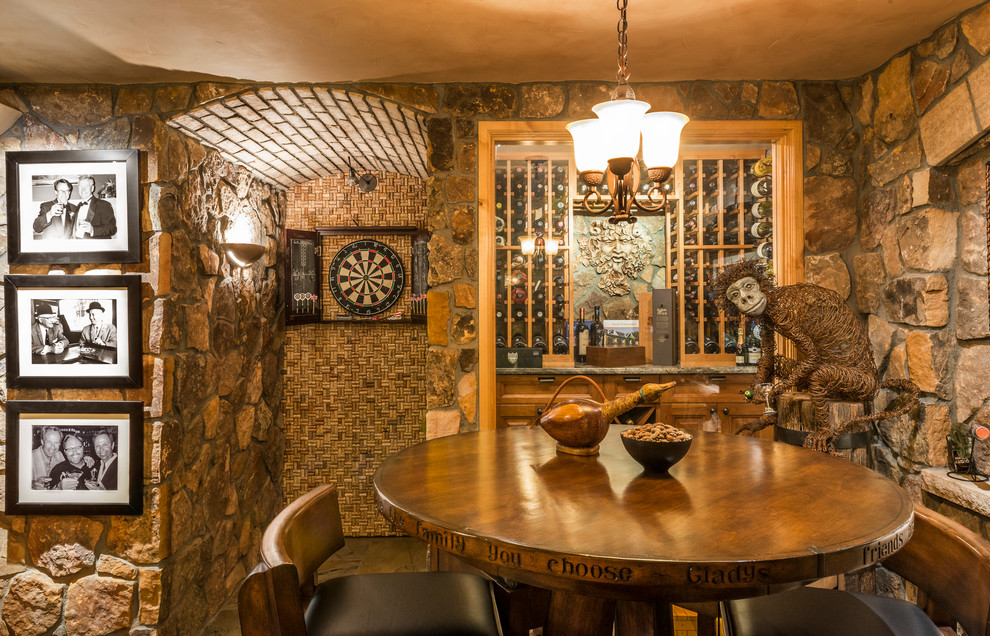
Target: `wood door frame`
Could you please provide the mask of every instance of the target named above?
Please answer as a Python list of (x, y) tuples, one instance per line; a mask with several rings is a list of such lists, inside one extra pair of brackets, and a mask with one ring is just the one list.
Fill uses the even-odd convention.
[[(804, 280), (803, 243), (803, 138), (801, 121), (690, 121), (682, 133), (682, 143), (741, 143), (745, 142), (770, 143), (775, 171), (775, 203), (779, 203), (779, 214), (775, 215), (773, 233), (775, 237), (774, 272), (778, 285), (795, 284)], [(495, 282), (494, 175), (495, 151), (499, 143), (571, 141), (565, 127), (567, 121), (483, 121), (478, 123), (479, 130), (478, 169), (478, 228), (479, 244), (478, 289), (479, 401), (478, 422), (481, 429), (495, 428), (496, 393), (495, 340), (494, 316)], [(795, 355), (791, 342), (778, 342), (778, 350), (785, 355)]]

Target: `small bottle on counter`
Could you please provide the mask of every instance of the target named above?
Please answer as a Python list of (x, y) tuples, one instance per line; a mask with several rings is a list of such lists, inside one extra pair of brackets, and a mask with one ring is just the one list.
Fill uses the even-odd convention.
[(579, 318), (575, 325), (575, 334), (574, 338), (575, 346), (574, 350), (575, 356), (575, 362), (582, 364), (586, 362), (587, 354), (587, 349), (590, 337), (588, 326), (585, 322), (584, 307), (579, 310)]
[(594, 309), (593, 320), (589, 332), (589, 346), (595, 346), (600, 347), (605, 345), (605, 330), (601, 315), (601, 306), (595, 306)]

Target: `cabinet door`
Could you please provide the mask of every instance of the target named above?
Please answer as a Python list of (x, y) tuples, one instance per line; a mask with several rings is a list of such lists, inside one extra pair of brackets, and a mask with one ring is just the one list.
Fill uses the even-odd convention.
[(543, 405), (529, 404), (517, 404), (515, 405), (499, 405), (496, 417), (496, 426), (499, 428), (505, 428), (515, 426), (527, 426), (537, 414)]
[[(744, 403), (721, 403), (716, 406), (722, 426), (722, 432), (729, 434), (735, 434), (739, 427), (760, 417), (763, 413), (764, 407), (758, 404)], [(755, 437), (768, 440), (773, 440), (773, 426), (768, 426), (757, 433)]]
[(661, 403), (658, 410), (659, 417), (658, 421), (667, 424), (680, 428), (691, 430), (710, 430), (714, 425), (715, 431), (719, 430), (719, 420), (715, 403)]
[[(497, 398), (497, 403), (500, 407), (507, 404), (538, 404), (541, 408), (545, 405), (553, 394), (569, 376), (547, 375), (525, 375), (515, 376), (499, 375), (496, 380)], [(558, 401), (575, 398), (588, 398), (600, 401), (598, 393), (588, 382), (581, 380), (576, 380), (567, 384), (557, 397)]]

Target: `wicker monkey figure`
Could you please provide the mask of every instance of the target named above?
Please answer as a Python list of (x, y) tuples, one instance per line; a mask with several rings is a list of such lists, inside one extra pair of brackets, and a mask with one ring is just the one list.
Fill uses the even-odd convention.
[[(858, 428), (867, 423), (906, 413), (919, 402), (920, 389), (909, 380), (891, 380), (880, 382), (865, 328), (836, 292), (815, 285), (801, 284), (777, 287), (764, 266), (753, 260), (728, 266), (719, 271), (713, 282), (713, 291), (721, 308), (729, 315), (743, 315), (760, 322), (762, 354), (753, 388), (759, 398), (764, 398), (755, 387), (777, 377), (778, 383), (766, 394), (773, 405), (777, 397), (791, 387), (810, 394), (814, 410), (815, 431), (807, 437), (804, 446), (823, 452), (834, 451), (834, 440), (840, 433)], [(888, 411), (852, 419), (835, 432), (828, 427), (827, 405), (830, 400), (855, 401), (871, 400), (881, 387), (908, 391), (911, 397)], [(796, 361), (776, 354), (775, 332), (794, 342), (800, 355)], [(769, 414), (741, 426), (737, 433), (753, 433), (775, 422), (776, 414)]]

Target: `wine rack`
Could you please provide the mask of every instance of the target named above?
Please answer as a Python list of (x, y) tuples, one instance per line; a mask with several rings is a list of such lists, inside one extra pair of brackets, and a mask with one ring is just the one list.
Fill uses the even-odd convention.
[[(495, 316), (495, 347), (536, 347), (543, 351), (543, 367), (574, 366), (570, 331), (572, 312), (570, 276), (570, 195), (574, 178), (570, 159), (544, 158), (497, 160), (495, 164), (495, 255), (496, 261)], [(534, 254), (523, 254), (521, 243), (522, 236), (539, 236)], [(557, 254), (548, 254), (544, 245), (552, 241), (559, 242)]]
[[(773, 189), (772, 164), (765, 150), (732, 152), (708, 151), (684, 156), (675, 175), (678, 192), (682, 193), (681, 205), (667, 214), (668, 284), (678, 297), (680, 363), (684, 366), (731, 365), (738, 362), (755, 363), (757, 338), (751, 321), (745, 321), (741, 328), (738, 320), (731, 320), (720, 312), (710, 286), (712, 275), (721, 267), (748, 259), (773, 263)], [(736, 355), (745, 353), (741, 361)]]

